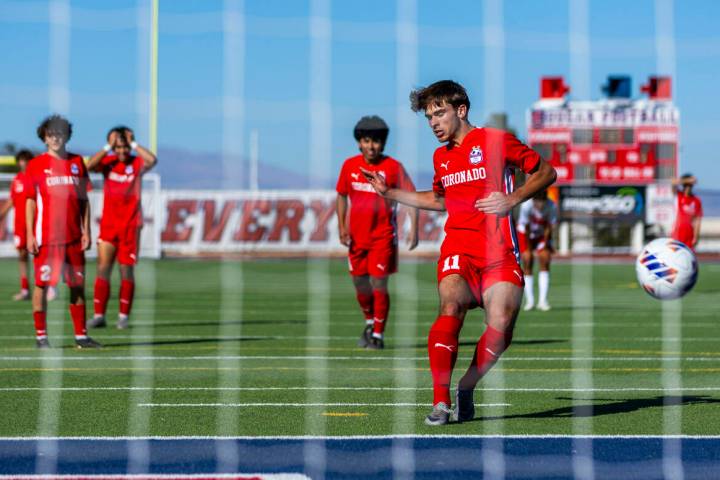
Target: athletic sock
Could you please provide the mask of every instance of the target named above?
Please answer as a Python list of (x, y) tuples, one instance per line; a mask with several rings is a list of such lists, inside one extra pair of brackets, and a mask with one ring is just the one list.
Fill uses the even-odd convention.
[(433, 405), (443, 401), (447, 406), (451, 406), (450, 386), (452, 371), (457, 360), (458, 340), (459, 333), (462, 326), (462, 321), (454, 316), (439, 315), (431, 328), (428, 337), (428, 352), (433, 383)]
[(527, 304), (534, 304), (534, 284), (532, 275), (524, 275), (524, 284), (525, 282), (524, 291)]
[(473, 360), (479, 378), (482, 378), (492, 367), (511, 343), (513, 334), (512, 330), (505, 332), (501, 332), (488, 325), (484, 333), (477, 344)]
[(373, 308), (374, 298), (372, 294), (367, 294), (361, 293), (356, 291), (356, 297), (364, 316), (367, 324), (373, 324), (373, 319), (374, 313)]
[(77, 305), (78, 304), (70, 304), (69, 309), (73, 324), (74, 328), (74, 333), (76, 338), (83, 338), (87, 336), (86, 323), (86, 314), (85, 303)]
[(47, 314), (43, 311), (34, 311), (33, 314), (34, 324), (36, 333), (36, 337), (39, 339), (47, 337), (47, 323), (46, 318)]
[(550, 280), (549, 275), (549, 271), (540, 271), (538, 275), (539, 291), (539, 303), (547, 303), (547, 296), (549, 289)]
[(109, 296), (110, 287), (110, 283), (105, 278), (97, 277), (95, 282), (94, 291), (94, 312), (96, 316), (104, 316), (106, 312), (107, 304)]
[(21, 290), (26, 293), (29, 289), (29, 282), (27, 276), (24, 275), (20, 277)]
[(119, 313), (125, 315), (129, 316), (131, 311), (134, 295), (134, 281), (126, 280), (122, 280), (121, 283), (119, 298)]
[[(390, 306), (390, 298), (387, 290), (375, 289), (373, 290), (374, 304), (374, 322), (373, 333), (380, 335), (384, 333), (386, 321)], [(383, 337), (375, 337), (379, 339)]]

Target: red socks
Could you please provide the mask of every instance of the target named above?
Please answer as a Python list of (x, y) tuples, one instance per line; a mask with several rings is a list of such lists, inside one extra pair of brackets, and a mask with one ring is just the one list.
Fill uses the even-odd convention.
[(451, 376), (457, 358), (458, 348), (458, 337), (462, 324), (461, 320), (452, 316), (442, 315), (437, 317), (429, 332), (428, 339), (428, 351), (433, 382), (433, 405), (443, 401), (447, 406), (451, 406), (450, 387)]
[(390, 297), (387, 290), (374, 289), (373, 291), (374, 305), (374, 323), (373, 334), (379, 338), (382, 338), (390, 306)]
[(47, 337), (47, 329), (46, 312), (40, 311), (34, 311), (33, 314), (34, 324), (36, 332), (36, 338), (43, 338)]
[(105, 315), (109, 296), (110, 288), (110, 284), (107, 280), (100, 277), (97, 277), (95, 281), (94, 290), (94, 311), (95, 315)]
[(481, 378), (488, 372), (497, 361), (501, 355), (509, 346), (512, 340), (513, 333), (512, 329), (505, 332), (501, 332), (488, 325), (484, 333), (477, 344), (473, 360), (473, 365), (475, 365), (478, 377)]
[(125, 315), (129, 315), (131, 310), (134, 296), (134, 282), (127, 280), (122, 280), (121, 283), (119, 298), (119, 310), (120, 314)]
[(365, 317), (367, 323), (372, 322), (373, 318), (374, 311), (373, 306), (373, 294), (366, 294), (356, 291), (356, 297)]
[(76, 304), (69, 305), (69, 309), (73, 324), (74, 328), (74, 332), (76, 337), (82, 337), (87, 335), (86, 324), (86, 315), (85, 304), (76, 305)]
[(22, 290), (26, 291), (29, 290), (29, 284), (27, 276), (24, 275), (20, 277), (21, 289)]

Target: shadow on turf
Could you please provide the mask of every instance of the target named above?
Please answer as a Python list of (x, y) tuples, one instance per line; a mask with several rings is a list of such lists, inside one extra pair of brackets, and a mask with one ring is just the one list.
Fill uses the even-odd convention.
[[(628, 399), (617, 401), (609, 399), (595, 399), (608, 401), (612, 403), (603, 403), (562, 407), (544, 411), (524, 414), (512, 415), (479, 417), (470, 421), (479, 421), (502, 420), (535, 418), (539, 419), (554, 418), (587, 417), (592, 417), (632, 412), (651, 407), (678, 406), (685, 405), (708, 404), (720, 403), (720, 399), (704, 396), (656, 396), (649, 398)], [(572, 401), (572, 397), (559, 397), (556, 399)]]
[(219, 321), (197, 322), (184, 322), (162, 323), (154, 323), (152, 327), (157, 328), (191, 327), (199, 326), (209, 326), (232, 325), (252, 325), (256, 324), (261, 325), (288, 324), (307, 324), (307, 320), (295, 319), (297, 320), (265, 320)]
[[(114, 343), (103, 343), (103, 348), (127, 347), (138, 346), (151, 346), (174, 345), (194, 344), (203, 343), (245, 342), (251, 341), (270, 340), (275, 338), (271, 336), (265, 337), (248, 337), (226, 338), (206, 338), (188, 339), (166, 340), (130, 342)], [(73, 349), (76, 347), (71, 345), (62, 346), (63, 349)]]

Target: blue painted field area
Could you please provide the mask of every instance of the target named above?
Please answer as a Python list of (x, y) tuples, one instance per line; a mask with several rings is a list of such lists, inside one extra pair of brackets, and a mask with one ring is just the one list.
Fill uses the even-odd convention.
[(220, 473), (303, 474), (311, 478), (344, 479), (383, 478), (433, 478), (499, 478), (516, 479), (538, 478), (571, 479), (576, 473), (593, 471), (595, 478), (650, 479), (679, 477), (681, 471), (685, 479), (705, 479), (720, 478), (720, 438), (662, 437), (499, 437), (402, 436), (369, 438), (256, 438), (218, 439), (207, 438), (141, 439), (0, 439), (0, 475), (119, 475), (131, 472), (138, 475), (204, 475)]

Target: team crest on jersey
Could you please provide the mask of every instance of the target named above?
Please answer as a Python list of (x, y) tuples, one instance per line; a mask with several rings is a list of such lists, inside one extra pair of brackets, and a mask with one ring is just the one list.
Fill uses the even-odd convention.
[(471, 164), (475, 165), (481, 163), (483, 160), (483, 154), (481, 148), (478, 146), (473, 146), (469, 155), (469, 160)]
[(79, 169), (77, 165), (76, 164), (72, 164), (71, 167), (71, 173), (74, 175), (78, 175), (79, 173)]
[(125, 169), (125, 173), (129, 175), (133, 173), (134, 170), (132, 165), (127, 165)]

